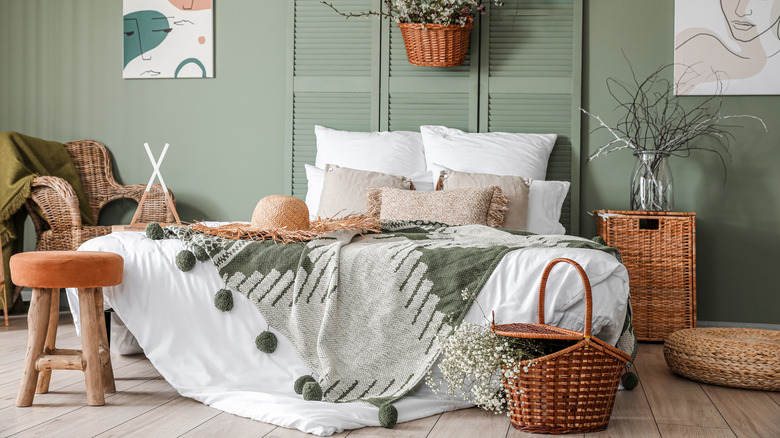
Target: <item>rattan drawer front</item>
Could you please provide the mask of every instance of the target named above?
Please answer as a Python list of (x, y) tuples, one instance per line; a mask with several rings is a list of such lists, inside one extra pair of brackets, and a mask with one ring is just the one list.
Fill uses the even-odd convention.
[(641, 212), (598, 210), (597, 232), (607, 244), (619, 250), (629, 274), (634, 328), (639, 341), (662, 341), (671, 333), (677, 330), (696, 327), (696, 308), (695, 213)]

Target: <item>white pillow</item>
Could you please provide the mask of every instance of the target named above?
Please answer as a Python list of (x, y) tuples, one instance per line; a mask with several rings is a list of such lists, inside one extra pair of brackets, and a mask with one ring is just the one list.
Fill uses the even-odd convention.
[[(529, 191), (528, 200), (528, 210), (526, 228), (527, 231), (538, 234), (565, 234), (566, 230), (564, 226), (560, 223), (560, 218), (562, 207), (570, 187), (570, 183), (566, 181), (554, 181), (532, 180)], [(450, 170), (459, 171), (434, 163), (432, 167), (433, 174), (438, 178), (442, 170)]]
[(566, 230), (564, 226), (560, 223), (560, 218), (562, 207), (570, 187), (570, 183), (566, 181), (555, 181), (533, 180), (530, 187), (528, 205), (527, 230), (537, 234), (565, 234)]
[(325, 172), (324, 168), (320, 168), (306, 164), (305, 163), (305, 168), (307, 180), (307, 192), (305, 200), (310, 216), (315, 217), (318, 211), (321, 195), (324, 183)]
[[(305, 168), (307, 180), (307, 192), (305, 202), (312, 217), (316, 215), (319, 209), (320, 199), (324, 184), (325, 174), (325, 169), (305, 164)], [(434, 191), (434, 186), (431, 180), (431, 172), (425, 171), (409, 176), (415, 186), (415, 190), (422, 191)], [(405, 175), (396, 175), (400, 177)]]
[[(537, 180), (544, 180), (550, 154), (557, 138), (557, 134), (529, 134), (494, 132), (484, 133), (467, 133), (463, 131), (442, 126), (420, 126), (423, 141), (427, 168), (431, 170), (434, 163), (456, 171), (513, 176), (520, 176)], [(434, 178), (438, 180), (438, 172), (434, 172)]]
[(316, 143), (317, 147), (315, 166), (323, 169), (326, 164), (334, 164), (342, 167), (408, 177), (427, 170), (421, 133), (409, 131), (361, 132), (353, 132), (336, 130), (320, 126), (315, 126)]

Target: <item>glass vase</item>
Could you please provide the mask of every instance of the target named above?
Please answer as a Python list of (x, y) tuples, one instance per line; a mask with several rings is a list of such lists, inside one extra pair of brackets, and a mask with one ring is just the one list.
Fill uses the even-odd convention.
[(631, 179), (631, 211), (672, 211), (674, 202), (673, 195), (673, 177), (668, 162), (669, 153), (656, 151), (638, 151), (633, 154), (638, 158)]

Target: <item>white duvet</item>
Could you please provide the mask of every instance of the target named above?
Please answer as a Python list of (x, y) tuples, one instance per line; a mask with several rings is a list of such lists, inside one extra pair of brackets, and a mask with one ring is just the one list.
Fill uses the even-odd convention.
[[(211, 263), (197, 263), (193, 271), (184, 274), (175, 267), (175, 257), (184, 245), (177, 239), (154, 241), (139, 232), (123, 232), (97, 238), (83, 244), (80, 250), (115, 252), (124, 258), (124, 280), (119, 286), (104, 288), (106, 307), (112, 307), (158, 371), (181, 395), (195, 399), (220, 410), (274, 424), (324, 436), (350, 429), (379, 425), (377, 407), (362, 403), (333, 403), (305, 401), (292, 390), (295, 379), (310, 372), (287, 339), (277, 333), (279, 344), (273, 355), (262, 353), (254, 347), (254, 338), (268, 327), (257, 308), (239, 293), (234, 293), (235, 306), (231, 312), (222, 313), (213, 306), (214, 293), (225, 286)], [(495, 310), (497, 322), (536, 322), (539, 285), (544, 267), (553, 258), (567, 257), (581, 264), (589, 276), (593, 293), (593, 334), (612, 345), (617, 341), (624, 322), (628, 298), (628, 276), (625, 267), (608, 254), (593, 250), (565, 248), (516, 249), (505, 256), (485, 285), (477, 300), (486, 313)], [(561, 264), (554, 269), (548, 282), (545, 309), (547, 323), (575, 330), (583, 330), (585, 308), (583, 287), (578, 274), (567, 265)], [(404, 422), (471, 405), (434, 393), (422, 383), (414, 392), (395, 403), (399, 415), (398, 422)], [(68, 290), (68, 297), (78, 331), (79, 321), (76, 290)], [(476, 304), (466, 316), (465, 322), (486, 322)], [(114, 352), (131, 353), (127, 339), (117, 344), (118, 334), (111, 345)]]

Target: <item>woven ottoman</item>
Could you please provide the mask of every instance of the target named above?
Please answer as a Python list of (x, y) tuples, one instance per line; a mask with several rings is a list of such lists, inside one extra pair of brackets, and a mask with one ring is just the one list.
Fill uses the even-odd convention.
[(706, 383), (739, 388), (772, 391), (780, 391), (780, 331), (742, 328), (694, 328), (677, 331), (669, 335), (664, 342), (664, 357), (672, 371), (684, 377)]

